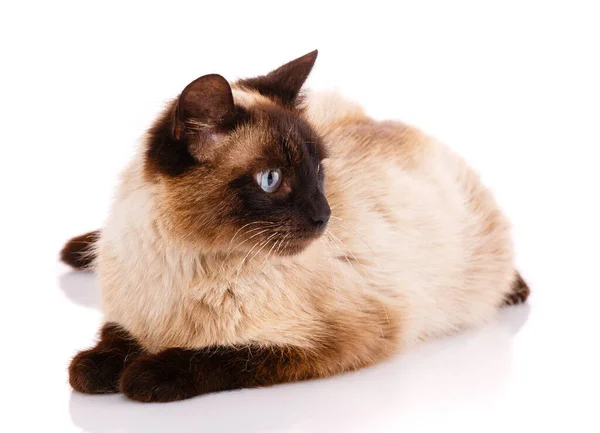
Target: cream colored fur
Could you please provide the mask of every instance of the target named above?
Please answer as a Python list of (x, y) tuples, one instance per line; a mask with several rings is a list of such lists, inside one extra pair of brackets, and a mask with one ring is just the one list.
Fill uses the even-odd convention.
[[(315, 129), (322, 134), (330, 155), (323, 163), (326, 170), (326, 195), (333, 211), (327, 233), (296, 257), (279, 257), (272, 252), (255, 250), (246, 257), (207, 254), (167, 240), (156, 206), (160, 186), (144, 179), (141, 153), (125, 172), (111, 214), (99, 240), (97, 266), (106, 320), (119, 323), (153, 352), (171, 346), (194, 348), (218, 344), (295, 345), (311, 349), (328, 338), (341, 341), (345, 346), (340, 364), (343, 368), (363, 366), (424, 340), (490, 321), (510, 289), (515, 273), (509, 223), (477, 176), (451, 149), (413, 128), (397, 122), (377, 122), (367, 117), (359, 106), (330, 93), (307, 95), (307, 117)], [(234, 98), (244, 106), (264, 98), (236, 88)]]

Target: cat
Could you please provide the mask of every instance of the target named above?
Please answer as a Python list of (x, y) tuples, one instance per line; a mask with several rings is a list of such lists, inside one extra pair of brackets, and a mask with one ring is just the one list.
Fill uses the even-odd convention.
[(78, 269), (94, 269), (99, 282), (105, 320), (97, 345), (74, 356), (68, 371), (71, 387), (83, 393), (122, 393), (135, 401), (168, 402), (213, 392), (319, 378), (370, 366), (418, 343), (488, 322), (501, 306), (525, 301), (530, 291), (515, 268), (509, 222), (476, 174), (449, 148), (411, 126), (398, 122), (373, 120), (356, 104), (335, 93), (304, 92), (303, 86), (318, 56), (315, 50), (263, 76), (231, 82), (216, 74), (202, 76), (188, 85), (151, 126), (137, 155), (125, 170), (105, 228), (73, 239), (62, 249), (62, 261)]

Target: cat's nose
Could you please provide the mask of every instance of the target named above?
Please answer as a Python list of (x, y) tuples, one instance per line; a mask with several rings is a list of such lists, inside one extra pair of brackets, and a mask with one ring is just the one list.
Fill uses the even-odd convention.
[(330, 218), (331, 214), (331, 210), (326, 200), (323, 200), (323, 203), (319, 206), (311, 216), (311, 219), (314, 225), (318, 228), (324, 228), (328, 222)]

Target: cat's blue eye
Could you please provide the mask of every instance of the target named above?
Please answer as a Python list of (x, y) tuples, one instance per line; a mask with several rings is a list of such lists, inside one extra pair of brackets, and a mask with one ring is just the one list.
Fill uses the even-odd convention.
[(276, 169), (272, 170), (268, 170), (257, 174), (256, 179), (259, 185), (265, 192), (270, 193), (276, 191), (280, 184), (282, 179), (282, 174), (280, 169)]

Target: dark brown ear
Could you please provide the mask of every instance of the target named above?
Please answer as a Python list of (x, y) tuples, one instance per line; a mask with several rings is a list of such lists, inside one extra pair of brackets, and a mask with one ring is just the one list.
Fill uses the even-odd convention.
[(195, 80), (186, 87), (174, 104), (170, 106), (149, 130), (149, 140), (146, 155), (146, 166), (150, 173), (161, 173), (173, 176), (181, 175), (202, 160), (211, 159), (211, 152), (215, 150), (223, 132), (227, 133), (233, 128), (241, 113), (234, 103), (231, 89), (228, 82), (220, 75), (213, 74), (201, 77)]
[(200, 77), (189, 84), (183, 91), (178, 99), (173, 126), (173, 135), (177, 140), (194, 137), (207, 133), (219, 132), (223, 125), (228, 124), (235, 115), (235, 106), (231, 89), (226, 79), (216, 73)]
[(240, 84), (246, 87), (254, 89), (265, 96), (273, 98), (284, 105), (293, 106), (297, 101), (298, 94), (311, 71), (318, 55), (318, 51), (315, 50), (284, 65), (264, 76), (241, 80)]

